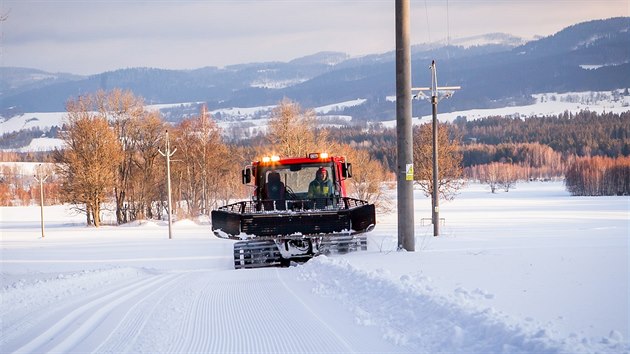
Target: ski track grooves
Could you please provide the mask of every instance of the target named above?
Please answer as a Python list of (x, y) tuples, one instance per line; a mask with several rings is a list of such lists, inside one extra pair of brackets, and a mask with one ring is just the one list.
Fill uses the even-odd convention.
[(291, 288), (287, 286), (287, 285), (280, 276), (276, 268), (276, 275), (285, 290), (293, 296), (304, 308), (306, 310), (325, 327), (325, 329), (329, 331), (330, 335), (338, 340), (342, 344), (344, 348), (343, 352), (354, 352), (350, 345), (333, 330), (326, 322), (321, 319), (314, 310), (298, 296), (295, 294)]
[[(99, 352), (120, 353), (131, 352), (132, 347), (136, 342), (142, 331), (146, 326), (151, 316), (156, 310), (158, 306), (167, 294), (167, 291), (161, 291), (167, 287), (173, 287), (174, 281), (180, 281), (184, 274), (180, 274), (176, 277), (172, 277), (164, 282), (148, 294), (140, 299), (127, 311), (117, 326), (103, 342), (103, 343), (92, 352), (98, 353)], [(152, 296), (159, 296), (154, 301), (148, 301)]]
[(191, 271), (146, 274), (139, 278), (119, 282), (82, 295), (67, 303), (54, 303), (42, 311), (30, 313), (26, 319), (7, 327), (13, 335), (2, 339), (2, 351), (20, 353), (43, 352), (94, 353), (159, 352), (198, 353), (203, 352), (226, 353), (349, 353), (356, 352), (351, 340), (344, 339), (341, 328), (325, 315), (320, 314), (312, 303), (312, 292), (300, 292), (295, 270), (274, 268), (257, 270)]
[[(178, 302), (187, 304), (181, 309), (181, 317), (174, 321), (176, 325), (166, 347), (158, 348), (160, 351), (189, 353), (210, 352), (228, 353), (232, 352), (262, 353), (275, 352), (293, 353), (316, 352), (352, 352), (351, 347), (301, 299), (283, 281), (279, 269), (260, 270), (260, 278), (253, 280), (248, 272), (255, 272), (259, 270), (207, 273), (209, 277), (196, 277), (187, 282), (187, 288), (180, 290)], [(303, 321), (305, 314), (316, 321)]]
[[(166, 274), (147, 278), (106, 293), (91, 297), (81, 305), (66, 313), (49, 328), (39, 335), (17, 349), (14, 353), (49, 352), (67, 352), (71, 351), (91, 334), (108, 316), (118, 306), (160, 284), (171, 279), (173, 275)], [(142, 298), (135, 303), (141, 302)], [(41, 321), (46, 323), (49, 321)]]

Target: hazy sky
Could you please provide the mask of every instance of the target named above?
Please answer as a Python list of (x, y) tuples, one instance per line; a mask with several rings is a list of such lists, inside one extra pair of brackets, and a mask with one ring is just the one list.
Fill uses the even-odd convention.
[[(195, 0), (158, 0), (148, 1), (128, 0), (1, 0), (1, 14), (8, 16), (1, 24), (1, 65), (37, 68), (48, 71), (89, 74), (129, 67), (151, 67), (173, 69), (188, 69), (263, 61), (286, 61), (321, 51), (340, 51), (355, 56), (389, 51), (395, 48), (394, 19), (394, 0)], [(530, 39), (537, 35), (550, 35), (570, 25), (588, 20), (630, 15), (630, 0), (411, 0), (411, 42), (415, 44), (443, 40), (449, 35), (452, 39), (493, 32), (503, 32)]]

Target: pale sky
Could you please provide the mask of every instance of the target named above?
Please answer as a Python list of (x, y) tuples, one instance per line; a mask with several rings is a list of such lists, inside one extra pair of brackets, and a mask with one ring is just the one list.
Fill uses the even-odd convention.
[[(354, 56), (387, 52), (395, 49), (394, 0), (181, 0), (1, 0), (1, 14), (8, 17), (1, 24), (0, 65), (27, 67), (53, 72), (64, 72), (87, 75), (129, 67), (150, 67), (168, 69), (187, 69), (266, 61), (285, 61), (322, 51), (339, 51)], [(530, 39), (536, 36), (548, 36), (568, 26), (584, 21), (630, 15), (630, 0), (411, 0), (411, 40), (413, 44), (460, 38), (487, 33), (502, 32)]]

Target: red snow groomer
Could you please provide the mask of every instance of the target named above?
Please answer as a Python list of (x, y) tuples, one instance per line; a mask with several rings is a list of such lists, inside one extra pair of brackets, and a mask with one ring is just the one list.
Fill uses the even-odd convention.
[(247, 166), (242, 172), (243, 184), (252, 184), (255, 189), (251, 200), (242, 201), (224, 206), (212, 211), (212, 230), (217, 237), (240, 240), (234, 244), (234, 258), (235, 268), (252, 268), (288, 265), (291, 260), (303, 261), (323, 253), (347, 252), (367, 248), (367, 237), (362, 233), (373, 230), (375, 223), (375, 208), (373, 204), (347, 196), (345, 181), (352, 176), (352, 166), (342, 157), (332, 157), (325, 153), (310, 153), (307, 157), (295, 158), (266, 157)]

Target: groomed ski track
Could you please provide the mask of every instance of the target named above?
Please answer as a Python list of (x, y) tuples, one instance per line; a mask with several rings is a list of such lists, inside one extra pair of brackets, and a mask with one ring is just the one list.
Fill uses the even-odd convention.
[[(503, 321), (491, 312), (465, 308), (433, 294), (428, 290), (401, 279), (400, 283), (390, 281), (376, 274), (357, 269), (342, 261), (322, 256), (298, 267), (243, 270), (211, 269), (184, 269), (167, 271), (144, 268), (119, 267), (76, 273), (37, 283), (32, 286), (3, 292), (3, 301), (18, 305), (12, 308), (2, 306), (2, 336), (0, 340), (0, 351), (4, 353), (328, 353), (398, 353), (447, 351), (452, 352), (562, 352), (564, 345), (539, 334), (533, 334)], [(19, 264), (20, 260), (12, 260), (9, 264)]]
[[(63, 293), (52, 295), (60, 301), (51, 301), (43, 306), (34, 306), (19, 319), (8, 311), (2, 325), (2, 338), (0, 346), (2, 352), (28, 353), (56, 352), (73, 353), (119, 353), (126, 352), (165, 353), (266, 353), (273, 352), (296, 353), (381, 352), (410, 352), (410, 348), (402, 348), (384, 339), (377, 329), (358, 325), (350, 317), (347, 322), (339, 320), (338, 312), (343, 310), (343, 305), (314, 294), (305, 281), (297, 279), (296, 269), (218, 270), (189, 270), (166, 272), (135, 271), (130, 268), (107, 270), (108, 278), (121, 278), (104, 286), (95, 285), (93, 289), (65, 297)], [(374, 331), (373, 340), (365, 342), (365, 331)]]

